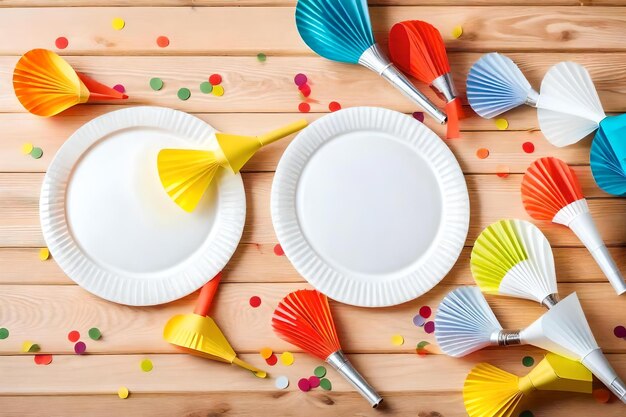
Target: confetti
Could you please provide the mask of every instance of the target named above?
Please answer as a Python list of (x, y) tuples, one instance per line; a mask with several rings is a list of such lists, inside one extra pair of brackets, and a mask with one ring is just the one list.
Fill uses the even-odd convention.
[(163, 86), (164, 83), (163, 83), (162, 79), (161, 79), (157, 77), (153, 77), (155, 78), (151, 78), (149, 83), (151, 88), (155, 91), (161, 90)]
[(404, 344), (404, 340), (403, 336), (396, 334), (391, 337), (391, 343), (396, 346), (400, 346)]
[(319, 378), (316, 376), (310, 376), (308, 379), (309, 384), (312, 389), (320, 386), (320, 378)]
[(272, 349), (267, 347), (260, 349), (260, 356), (264, 359), (268, 359), (273, 353)]
[(213, 95), (216, 96), (223, 96), (224, 94), (224, 87), (220, 85), (214, 85), (212, 92)]
[(8, 329), (6, 328), (0, 328), (0, 340), (6, 339), (8, 338), (10, 333)]
[(419, 314), (418, 314), (413, 317), (413, 323), (415, 326), (422, 327), (425, 323), (426, 320)]
[(261, 305), (261, 298), (257, 296), (252, 296), (249, 300), (250, 307), (257, 308)]
[(340, 103), (339, 103), (335, 101), (333, 101), (328, 104), (329, 111), (334, 112), (342, 109)]
[(273, 250), (275, 255), (278, 256), (282, 256), (285, 254), (283, 250), (281, 245), (280, 244), (276, 244)]
[(290, 352), (286, 351), (281, 354), (281, 358), (280, 358), (283, 365), (288, 366), (292, 365), (294, 362), (294, 355)]
[(416, 353), (421, 356), (427, 355), (428, 354), (428, 350), (426, 348), (430, 343), (426, 341), (422, 341), (418, 343), (416, 347)]
[(304, 85), (298, 87), (299, 90), (303, 97), (309, 97), (311, 93), (311, 89), (309, 85), (308, 84), (304, 84)]
[(30, 155), (35, 159), (40, 159), (43, 155), (43, 151), (42, 149), (38, 147), (34, 147)]
[(522, 148), (524, 152), (529, 154), (534, 152), (535, 148), (534, 144), (531, 142), (526, 142), (522, 144)]
[(111, 24), (113, 28), (113, 29), (118, 30), (118, 31), (123, 29), (125, 26), (125, 22), (122, 18), (116, 17), (112, 20)]
[(222, 76), (219, 74), (212, 74), (209, 78), (209, 82), (214, 86), (218, 85), (222, 83)]
[(617, 325), (613, 330), (615, 336), (619, 338), (626, 338), (626, 327), (625, 327), (621, 325)]
[(38, 256), (41, 261), (44, 261), (49, 259), (50, 255), (49, 249), (47, 248), (40, 248)]
[(533, 358), (529, 356), (525, 356), (522, 360), (522, 364), (526, 367), (530, 367), (534, 365), (534, 360)]
[(178, 98), (181, 100), (185, 101), (189, 99), (191, 95), (191, 93), (189, 89), (187, 88), (180, 88), (177, 93)]
[(262, 53), (258, 53), (257, 56), (257, 60), (260, 62), (265, 62), (267, 58), (266, 54)]
[(126, 399), (129, 395), (129, 391), (127, 387), (122, 386), (120, 386), (117, 393), (119, 398), (124, 399)]
[(53, 358), (52, 355), (48, 354), (37, 354), (34, 356), (34, 360), (35, 364), (40, 365), (48, 365), (52, 362)]
[(420, 122), (423, 122), (424, 120), (424, 113), (422, 112), (413, 112), (412, 116), (413, 116), (414, 119)]
[(278, 360), (277, 356), (276, 355), (272, 353), (266, 360), (266, 362), (269, 366), (273, 366), (277, 364)]
[(428, 334), (429, 334), (433, 333), (435, 329), (435, 325), (434, 321), (429, 321), (424, 324), (424, 331)]
[(86, 345), (84, 342), (80, 341), (74, 345), (74, 350), (76, 354), (81, 355), (85, 353), (86, 351)]
[(452, 31), (452, 36), (456, 39), (457, 39), (461, 37), (463, 33), (463, 29), (462, 26), (458, 25), (454, 27)]
[(77, 342), (80, 338), (80, 334), (77, 330), (73, 330), (69, 332), (67, 337), (69, 341), (73, 343)]
[(432, 312), (431, 308), (428, 306), (422, 306), (419, 311), (419, 315), (426, 319), (430, 317), (432, 313)]
[(610, 397), (610, 391), (604, 388), (598, 388), (593, 390), (592, 394), (596, 402), (601, 403), (606, 403), (609, 401)]
[(125, 93), (126, 91), (124, 86), (120, 84), (115, 84), (117, 85), (113, 86), (113, 89), (121, 93)]
[(496, 128), (499, 130), (504, 130), (508, 129), (509, 125), (508, 120), (504, 118), (499, 118), (495, 120), (495, 122)]
[(476, 157), (480, 159), (486, 159), (489, 155), (490, 153), (488, 149), (484, 148), (479, 148), (476, 152)]
[(34, 148), (32, 143), (24, 143), (21, 148), (21, 150), (22, 154), (27, 155), (28, 155), (32, 152), (33, 148)]
[(67, 38), (63, 37), (59, 37), (55, 40), (55, 44), (56, 48), (60, 49), (64, 49), (68, 47), (69, 43)]
[(308, 113), (310, 110), (310, 106), (308, 103), (302, 102), (304, 103), (300, 103), (298, 107), (298, 110), (303, 113)]
[(317, 366), (314, 371), (314, 375), (318, 377), (319, 378), (323, 378), (326, 374), (327, 370), (326, 369), (324, 366)]
[(332, 385), (330, 381), (326, 378), (322, 378), (320, 381), (320, 387), (325, 390), (328, 391), (329, 391), (332, 389)]
[(150, 359), (143, 359), (140, 364), (140, 367), (143, 372), (148, 372), (152, 371), (153, 367), (153, 364)]
[(92, 328), (90, 328), (88, 332), (89, 337), (93, 340), (99, 340), (102, 336), (101, 332), (98, 328), (94, 327)]
[(206, 81), (200, 84), (200, 91), (205, 94), (208, 94), (212, 92), (213, 90), (213, 86), (210, 82)]
[(509, 176), (510, 171), (508, 166), (506, 165), (498, 165), (496, 168), (496, 175), (501, 178), (505, 178)]
[(523, 410), (519, 415), (519, 417), (534, 417), (534, 414), (529, 410)]
[(169, 46), (170, 42), (169, 38), (166, 36), (159, 36), (156, 41), (157, 45), (162, 48)]
[(310, 391), (311, 388), (309, 380), (306, 378), (301, 378), (298, 382), (298, 387), (301, 391), (306, 392)]
[(294, 78), (294, 83), (299, 87), (302, 85), (306, 84), (308, 80), (307, 76), (301, 73), (298, 73)]
[(40, 350), (40, 346), (37, 344), (30, 341), (24, 341), (22, 345), (22, 351), (30, 353), (37, 352)]
[(285, 376), (280, 376), (276, 379), (275, 384), (276, 388), (279, 389), (286, 389), (289, 385), (289, 379)]

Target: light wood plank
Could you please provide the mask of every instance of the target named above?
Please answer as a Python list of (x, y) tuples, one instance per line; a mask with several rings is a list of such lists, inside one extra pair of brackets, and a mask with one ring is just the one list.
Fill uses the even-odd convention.
[[(1, 325), (12, 332), (9, 338), (0, 342), (0, 353), (8, 355), (20, 355), (22, 342), (26, 340), (37, 342), (44, 351), (52, 353), (73, 353), (73, 344), (67, 341), (67, 333), (74, 328), (83, 333), (90, 353), (156, 353), (173, 352), (174, 348), (161, 338), (163, 326), (173, 315), (191, 313), (197, 296), (191, 295), (176, 302), (154, 307), (129, 307), (108, 302), (89, 293), (77, 286), (41, 286), (5, 285), (0, 288), (3, 296), (0, 308)], [(444, 283), (417, 299), (395, 307), (372, 309), (355, 307), (333, 302), (332, 309), (344, 349), (349, 352), (368, 353), (379, 352), (412, 353), (421, 339), (435, 344), (434, 336), (415, 326), (411, 320), (422, 305), (430, 305), (434, 310), (444, 296), (457, 286)], [(277, 351), (297, 349), (277, 337), (271, 329), (271, 316), (280, 299), (292, 290), (309, 287), (306, 283), (224, 283), (219, 291), (211, 314), (229, 339), (236, 352), (257, 353), (263, 347), (268, 346)], [(598, 343), (607, 352), (626, 353), (624, 341), (613, 336), (613, 328), (623, 322), (626, 299), (617, 297), (609, 283), (582, 284), (562, 283), (558, 289), (563, 296), (577, 292)], [(525, 327), (545, 311), (538, 303), (510, 298), (489, 296), (489, 302), (504, 327), (513, 329)], [(98, 327), (104, 335), (102, 340), (97, 342), (86, 339), (86, 332), (93, 326)], [(405, 336), (405, 345), (398, 347), (391, 344), (391, 336), (396, 333)], [(261, 296), (262, 304), (256, 309), (249, 306), (249, 298), (254, 295)], [(607, 302), (611, 302), (612, 308), (607, 308)]]

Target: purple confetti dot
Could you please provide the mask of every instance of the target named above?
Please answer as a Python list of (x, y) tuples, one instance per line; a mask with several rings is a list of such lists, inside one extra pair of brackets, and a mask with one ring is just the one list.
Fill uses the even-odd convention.
[(314, 388), (316, 388), (320, 386), (320, 379), (316, 376), (310, 376), (308, 379), (309, 385), (311, 389)]
[(420, 327), (424, 326), (425, 322), (425, 319), (419, 314), (418, 314), (413, 317), (413, 321), (414, 325)]
[(625, 338), (626, 336), (626, 327), (619, 325), (614, 328), (614, 335), (619, 338)]
[(74, 349), (75, 353), (80, 355), (85, 353), (86, 351), (86, 345), (84, 342), (80, 341), (75, 344)]
[(429, 334), (433, 333), (435, 329), (435, 324), (433, 321), (429, 321), (425, 323), (424, 328), (425, 332)]
[(424, 121), (424, 113), (422, 112), (414, 112), (412, 115), (417, 121), (422, 122)]
[(294, 78), (294, 82), (297, 86), (301, 86), (307, 83), (308, 79), (307, 79), (306, 75), (302, 74), (303, 73), (298, 73)]
[(301, 378), (298, 382), (298, 386), (300, 390), (304, 392), (308, 392), (311, 388), (309, 380), (306, 378)]
[(118, 84), (114, 86), (113, 89), (121, 93), (125, 93), (125, 91), (126, 91), (124, 86), (120, 84)]

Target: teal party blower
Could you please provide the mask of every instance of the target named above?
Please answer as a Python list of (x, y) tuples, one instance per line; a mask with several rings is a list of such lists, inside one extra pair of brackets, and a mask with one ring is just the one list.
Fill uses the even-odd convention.
[(298, 32), (305, 43), (317, 54), (329, 60), (353, 64), (359, 64), (379, 74), (432, 117), (443, 125), (447, 122), (447, 116), (414, 86), (391, 62), (374, 40), (372, 32), (371, 23), (366, 0), (299, 0), (296, 7), (295, 19)]

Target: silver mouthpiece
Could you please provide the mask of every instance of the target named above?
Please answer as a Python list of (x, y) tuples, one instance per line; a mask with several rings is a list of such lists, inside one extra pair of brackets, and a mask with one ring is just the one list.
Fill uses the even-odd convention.
[(354, 388), (370, 403), (373, 408), (376, 408), (383, 400), (382, 398), (367, 382), (356, 370), (345, 356), (341, 350), (339, 350), (329, 355), (326, 361), (345, 378), (349, 381)]

